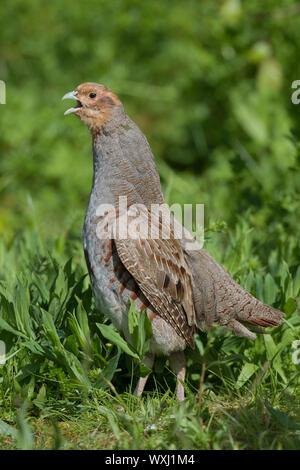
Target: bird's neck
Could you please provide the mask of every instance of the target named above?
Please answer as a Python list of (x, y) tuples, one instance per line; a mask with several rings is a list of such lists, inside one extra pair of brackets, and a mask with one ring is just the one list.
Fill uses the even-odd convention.
[(132, 204), (141, 203), (149, 207), (153, 204), (160, 204), (164, 202), (157, 170), (152, 153), (145, 137), (135, 124), (128, 117), (127, 120), (111, 129), (107, 128), (93, 138), (93, 164), (94, 168), (93, 183), (90, 202), (93, 206), (101, 204), (113, 204), (115, 207), (119, 202), (119, 196), (126, 196), (128, 207)]

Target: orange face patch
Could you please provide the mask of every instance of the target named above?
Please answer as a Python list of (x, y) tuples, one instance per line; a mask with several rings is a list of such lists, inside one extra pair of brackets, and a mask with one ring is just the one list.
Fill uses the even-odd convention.
[(77, 105), (71, 112), (79, 117), (89, 128), (93, 135), (99, 133), (104, 124), (111, 119), (111, 111), (113, 107), (122, 105), (119, 98), (109, 89), (103, 85), (88, 82), (80, 85), (72, 92), (73, 96), (77, 101)]

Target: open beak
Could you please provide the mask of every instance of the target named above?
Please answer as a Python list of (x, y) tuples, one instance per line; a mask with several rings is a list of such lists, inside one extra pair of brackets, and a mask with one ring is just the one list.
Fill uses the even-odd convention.
[(62, 100), (68, 99), (72, 99), (78, 102), (76, 107), (69, 108), (67, 111), (65, 111), (64, 115), (69, 115), (67, 114), (75, 113), (78, 109), (82, 107), (82, 105), (81, 103), (77, 98), (78, 91), (71, 91), (73, 92), (66, 93), (62, 98)]

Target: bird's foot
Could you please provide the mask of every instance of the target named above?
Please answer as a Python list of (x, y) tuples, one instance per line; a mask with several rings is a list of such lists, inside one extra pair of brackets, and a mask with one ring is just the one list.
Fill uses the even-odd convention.
[(169, 360), (172, 371), (176, 374), (177, 378), (177, 387), (176, 396), (178, 401), (183, 401), (185, 397), (185, 395), (183, 383), (185, 379), (186, 369), (186, 363), (184, 353), (183, 351), (179, 351), (171, 354)]
[[(145, 386), (150, 374), (149, 374), (144, 377), (140, 377), (137, 384), (134, 392), (134, 396), (139, 396), (143, 393), (144, 389)], [(143, 361), (143, 364), (150, 369), (152, 369), (154, 362), (154, 355), (153, 355), (150, 353), (148, 353), (145, 357)]]

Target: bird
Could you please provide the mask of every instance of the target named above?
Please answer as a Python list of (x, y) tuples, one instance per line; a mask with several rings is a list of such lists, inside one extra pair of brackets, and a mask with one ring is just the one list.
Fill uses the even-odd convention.
[[(137, 313), (146, 310), (153, 332), (149, 349), (142, 361), (149, 369), (153, 368), (155, 356), (162, 355), (168, 356), (170, 367), (176, 376), (176, 396), (179, 401), (185, 400), (184, 383), (186, 371), (185, 351), (186, 347), (195, 348), (194, 333), (217, 324), (238, 335), (253, 340), (263, 331), (261, 327), (276, 327), (283, 322), (284, 313), (261, 302), (241, 287), (221, 265), (211, 256), (173, 216), (165, 201), (155, 160), (145, 135), (126, 113), (123, 105), (117, 95), (104, 85), (86, 81), (61, 98), (76, 100), (76, 105), (66, 111), (64, 115), (75, 114), (89, 129), (92, 137), (93, 163), (93, 181), (83, 227), (83, 248), (91, 285), (97, 308), (107, 316), (128, 342), (131, 342), (128, 324), (128, 310), (133, 301)], [(139, 377), (134, 393), (137, 397), (142, 394), (149, 375)], [(155, 229), (156, 236), (149, 235), (150, 226)], [(160, 210), (150, 211), (154, 205)], [(127, 232), (121, 233), (128, 226)]]

